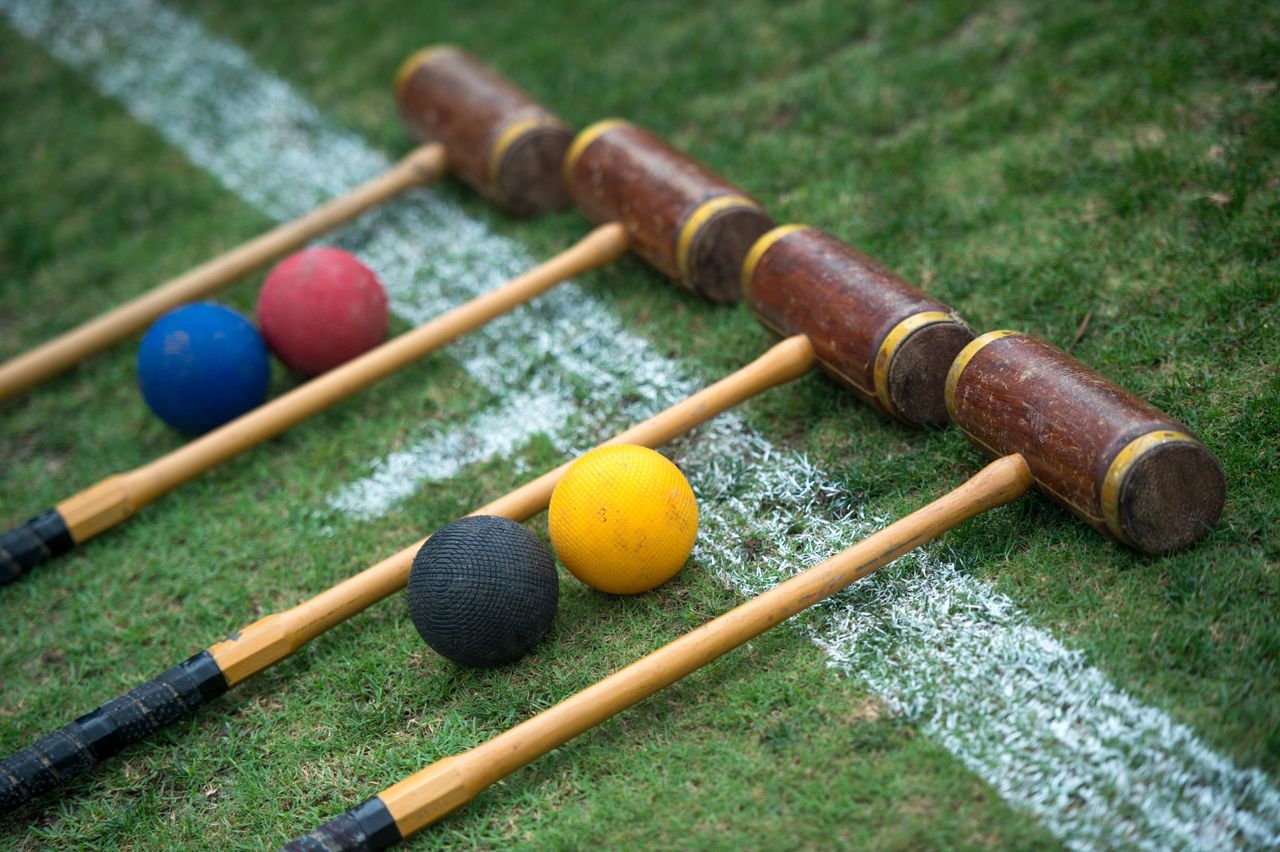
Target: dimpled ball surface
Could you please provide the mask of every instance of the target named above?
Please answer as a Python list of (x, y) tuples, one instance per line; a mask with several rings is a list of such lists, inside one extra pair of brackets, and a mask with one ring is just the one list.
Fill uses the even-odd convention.
[(228, 422), (265, 402), (270, 375), (269, 357), (262, 338), (247, 318), (227, 307), (212, 303), (195, 303), (175, 309), (159, 318), (147, 331), (138, 347), (137, 376), (142, 395), (154, 413), (172, 427), (187, 434), (198, 434)]
[(407, 587), (409, 611), (417, 631), (432, 649), (456, 664), (469, 667), (488, 667), (514, 662), (531, 650), (549, 631), (558, 602), (558, 580), (554, 561), (544, 544), (521, 524), (495, 516), (471, 516), (451, 523), (429, 537), (414, 559)]
[(272, 352), (292, 370), (305, 376), (314, 376), (331, 369), (379, 345), (386, 339), (389, 315), (386, 293), (373, 272), (348, 252), (332, 247), (320, 246), (305, 249), (286, 258), (273, 268), (260, 290), (256, 312), (263, 335)]
[(653, 450), (638, 446), (623, 445), (597, 448), (583, 455), (568, 469), (552, 493), (549, 512), (549, 531), (555, 551), (568, 570), (586, 585), (611, 594), (635, 594), (651, 590), (673, 576), (685, 564), (692, 549), (698, 528), (698, 507), (691, 487), (676, 465)]

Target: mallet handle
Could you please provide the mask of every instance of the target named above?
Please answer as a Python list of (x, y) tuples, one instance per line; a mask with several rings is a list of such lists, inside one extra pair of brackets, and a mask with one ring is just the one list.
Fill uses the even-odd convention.
[[(778, 342), (754, 361), (727, 377), (652, 417), (603, 442), (600, 446), (627, 444), (656, 448), (693, 429), (717, 415), (769, 389), (796, 379), (810, 372), (818, 363), (809, 337), (796, 335)], [(573, 462), (569, 461), (539, 478), (477, 510), (474, 514), (497, 515), (522, 521), (547, 508), (554, 487)]]
[[(406, 586), (413, 559), (425, 538), (296, 607), (264, 618), (210, 649), (232, 687), (298, 650), (314, 637)], [(611, 438), (603, 444), (639, 444), (655, 448), (749, 398), (807, 373), (816, 363), (809, 339), (798, 335), (777, 344), (752, 363), (659, 414)], [(566, 463), (477, 510), (472, 514), (497, 515), (521, 522), (546, 509), (553, 489), (571, 463)]]
[(130, 745), (148, 737), (159, 729), (194, 713), (199, 707), (226, 692), (228, 684), (208, 652), (202, 652), (149, 681), (42, 738), (33, 745), (0, 761), (0, 812), (7, 812), (54, 788), (70, 778), (80, 775)]
[(324, 823), (306, 835), (297, 838), (286, 845), (285, 852), (374, 852), (394, 846), (403, 839), (394, 821), (380, 799), (375, 797)]
[[(314, 637), (403, 587), (422, 540), (291, 610), (267, 616), (125, 696), (112, 701), (0, 763), (0, 812), (6, 811), (95, 766), (100, 761), (175, 720), (189, 714), (218, 695), (298, 650)], [(809, 339), (799, 336), (780, 342), (749, 365), (607, 442), (659, 445), (755, 395), (809, 372), (816, 362)], [(568, 467), (567, 463), (476, 511), (522, 521), (546, 508), (555, 485)], [(380, 805), (358, 808), (320, 829), (317, 837), (349, 836), (386, 837), (390, 833), (377, 817)], [(151, 725), (133, 724), (144, 717)], [(85, 724), (97, 719), (86, 734)]]
[(74, 547), (74, 543), (61, 516), (57, 511), (51, 509), (0, 535), (0, 585), (11, 583), (29, 571)]
[(0, 365), (0, 398), (1, 402), (99, 352), (127, 336), (141, 330), (168, 310), (214, 293), (248, 273), (408, 189), (436, 181), (443, 175), (447, 163), (443, 145), (429, 144), (416, 149), (383, 174), (295, 220), (279, 226), (160, 285), (150, 291), (90, 321)]
[[(316, 378), (144, 466), (108, 478), (59, 503), (54, 510), (76, 545), (118, 524), (160, 496), (209, 469), (269, 439), (472, 330), (526, 302), (567, 279), (617, 259), (627, 252), (627, 233), (616, 224), (598, 227), (575, 246), (504, 284)], [(25, 559), (9, 559), (0, 551), (0, 579), (26, 571), (62, 551), (48, 547), (24, 550)], [(23, 569), (3, 571), (8, 561)]]
[(380, 801), (403, 839), (471, 800), (489, 785), (809, 607), (977, 514), (1014, 500), (1028, 490), (1034, 481), (1022, 457), (1011, 455), (995, 461), (953, 491), (838, 554), (698, 628), (588, 688), (469, 751), (438, 762), (387, 789), (361, 806), (364, 813), (375, 812)]

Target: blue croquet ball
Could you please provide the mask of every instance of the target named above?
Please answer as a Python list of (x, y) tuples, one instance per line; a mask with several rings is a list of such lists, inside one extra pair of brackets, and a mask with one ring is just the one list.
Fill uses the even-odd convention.
[(144, 399), (155, 414), (175, 429), (190, 434), (201, 433), (229, 421), (265, 402), (270, 372), (267, 348), (260, 334), (244, 316), (225, 306), (211, 303), (195, 303), (175, 309), (158, 319), (147, 331), (139, 347), (137, 362), (138, 380)]

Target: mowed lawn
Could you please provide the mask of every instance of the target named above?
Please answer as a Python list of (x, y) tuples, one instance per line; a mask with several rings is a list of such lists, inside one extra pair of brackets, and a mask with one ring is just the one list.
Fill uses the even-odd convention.
[[(413, 49), (443, 40), (468, 46), (576, 126), (619, 115), (649, 127), (745, 187), (783, 221), (809, 222), (843, 237), (958, 309), (977, 329), (1016, 328), (1044, 336), (1193, 428), (1221, 458), (1230, 490), (1222, 522), (1197, 548), (1167, 558), (1144, 557), (1104, 538), (1040, 496), (969, 522), (946, 540), (968, 572), (1005, 594), (1139, 701), (1165, 711), (1235, 763), (1280, 778), (1280, 292), (1280, 8), (1271, 3), (964, 4), (547, 3), (508, 7), (370, 1), (305, 4), (178, 4), (216, 35), (238, 44), (337, 122), (394, 157), (411, 145), (396, 116), (388, 81)], [(0, 820), (0, 845), (165, 848), (276, 845), (436, 759), (486, 739), (734, 605), (739, 599), (696, 562), (650, 596), (612, 600), (562, 576), (560, 612), (551, 639), (516, 667), (475, 672), (448, 665), (421, 643), (398, 596), (324, 635), (298, 655), (62, 791)], [(544, 439), (424, 489), (381, 519), (357, 522), (325, 508), (325, 498), (433, 421), (461, 421), (492, 401), (447, 354), (428, 359), (157, 502), (134, 520), (0, 592), (0, 749), (7, 754), (265, 614), (297, 603), (562, 461)], [(802, 633), (782, 627), (520, 772), (414, 841), (417, 849), (451, 845), (759, 847), (1057, 845), (1060, 841), (851, 678), (836, 675)], [(0, 21), (0, 357), (9, 357), (272, 225), (122, 108)], [(0, 525), (8, 528), (110, 473), (134, 467), (183, 443), (147, 411), (135, 386), (130, 342), (0, 407)], [(883, 419), (816, 374), (744, 406), (749, 424), (775, 444), (807, 454), (877, 517), (901, 514), (959, 484), (983, 459), (955, 430), (915, 433)], [(579, 282), (638, 334), (705, 377), (726, 374), (759, 353), (770, 339), (745, 308), (716, 308), (680, 291), (632, 258)], [(587, 228), (573, 211), (530, 222), (505, 218), (455, 182), (435, 190), (540, 258), (567, 246)], [(261, 274), (227, 290), (220, 300), (251, 311)], [(294, 384), (277, 365), (274, 392)]]

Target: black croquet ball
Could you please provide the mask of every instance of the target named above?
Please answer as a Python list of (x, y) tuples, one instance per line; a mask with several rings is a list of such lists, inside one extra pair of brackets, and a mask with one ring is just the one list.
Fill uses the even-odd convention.
[(531, 650), (549, 631), (558, 604), (558, 579), (553, 559), (544, 544), (521, 524), (496, 516), (470, 516), (451, 523), (432, 535), (415, 556), (407, 587), (409, 611), (417, 631), (433, 650), (460, 666), (487, 667), (513, 662)]

